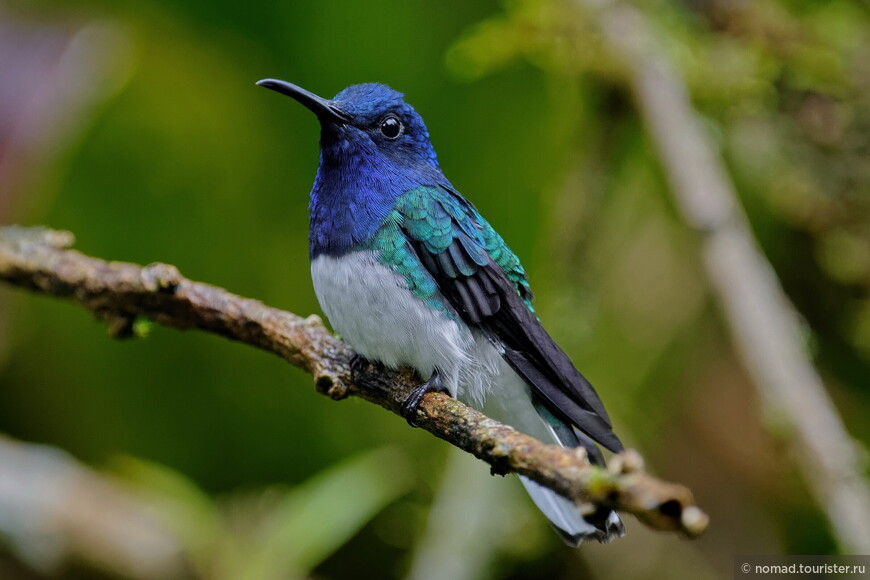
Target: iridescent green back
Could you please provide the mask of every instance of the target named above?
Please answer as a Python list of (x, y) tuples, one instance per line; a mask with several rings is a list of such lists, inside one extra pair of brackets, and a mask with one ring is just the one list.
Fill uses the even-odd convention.
[(501, 237), (467, 200), (445, 188), (424, 186), (409, 191), (399, 198), (395, 207), (378, 232), (368, 244), (367, 249), (375, 251), (380, 261), (405, 278), (410, 290), (432, 307), (447, 311), (447, 307), (440, 298), (436, 282), (417, 257), (407, 239), (413, 240), (421, 250), (436, 256), (446, 251), (457, 240), (471, 259), (456, 262), (458, 273), (469, 277), (491, 260), (503, 270), (530, 310), (534, 312), (531, 302), (532, 296), (525, 273), (520, 262)]

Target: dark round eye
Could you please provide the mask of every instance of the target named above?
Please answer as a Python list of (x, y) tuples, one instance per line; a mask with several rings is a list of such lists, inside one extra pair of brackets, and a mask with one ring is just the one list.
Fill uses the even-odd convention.
[(388, 139), (393, 140), (397, 139), (404, 132), (404, 126), (398, 118), (392, 115), (390, 115), (381, 122), (380, 129), (381, 133)]

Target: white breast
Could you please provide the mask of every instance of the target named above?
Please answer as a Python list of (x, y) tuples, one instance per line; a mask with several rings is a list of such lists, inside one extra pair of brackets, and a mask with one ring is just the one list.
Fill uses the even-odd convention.
[(394, 368), (404, 365), (414, 367), (423, 378), (428, 378), (437, 368), (452, 396), (462, 395), (478, 403), (482, 401), (501, 362), (498, 352), (485, 338), (468, 328), (464, 323), (428, 306), (408, 289), (404, 277), (378, 262), (371, 251), (358, 251), (339, 257), (319, 256), (310, 265), (316, 295), (333, 328), (361, 355)]

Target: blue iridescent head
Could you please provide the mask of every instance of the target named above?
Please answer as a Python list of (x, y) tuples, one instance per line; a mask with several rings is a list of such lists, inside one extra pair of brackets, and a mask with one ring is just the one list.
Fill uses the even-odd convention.
[(317, 115), (321, 123), (321, 149), (324, 163), (337, 163), (344, 157), (362, 153), (375, 156), (396, 168), (413, 167), (418, 170), (426, 166), (438, 167), (436, 155), (430, 141), (428, 131), (422, 118), (403, 98), (402, 94), (383, 84), (373, 83), (353, 85), (341, 91), (331, 100), (324, 99), (294, 84), (274, 79), (265, 79), (256, 84), (292, 97)]
[(349, 86), (329, 101), (289, 82), (266, 78), (256, 83), (291, 97), (316, 114), (321, 124), (321, 147), (320, 164), (311, 194), (311, 227), (310, 238), (312, 257), (321, 253), (338, 254), (354, 249), (371, 238), (389, 214), (399, 196), (422, 185), (449, 185), (440, 169), (423, 119), (403, 98), (402, 94), (383, 84), (369, 83)]

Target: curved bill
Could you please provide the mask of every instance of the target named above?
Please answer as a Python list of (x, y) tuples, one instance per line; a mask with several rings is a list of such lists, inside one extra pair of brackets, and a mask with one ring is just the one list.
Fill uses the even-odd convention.
[(316, 114), (322, 120), (328, 120), (334, 123), (342, 124), (351, 122), (352, 117), (340, 109), (331, 101), (318, 96), (294, 84), (285, 81), (274, 79), (262, 79), (255, 84), (278, 92), (291, 97)]

